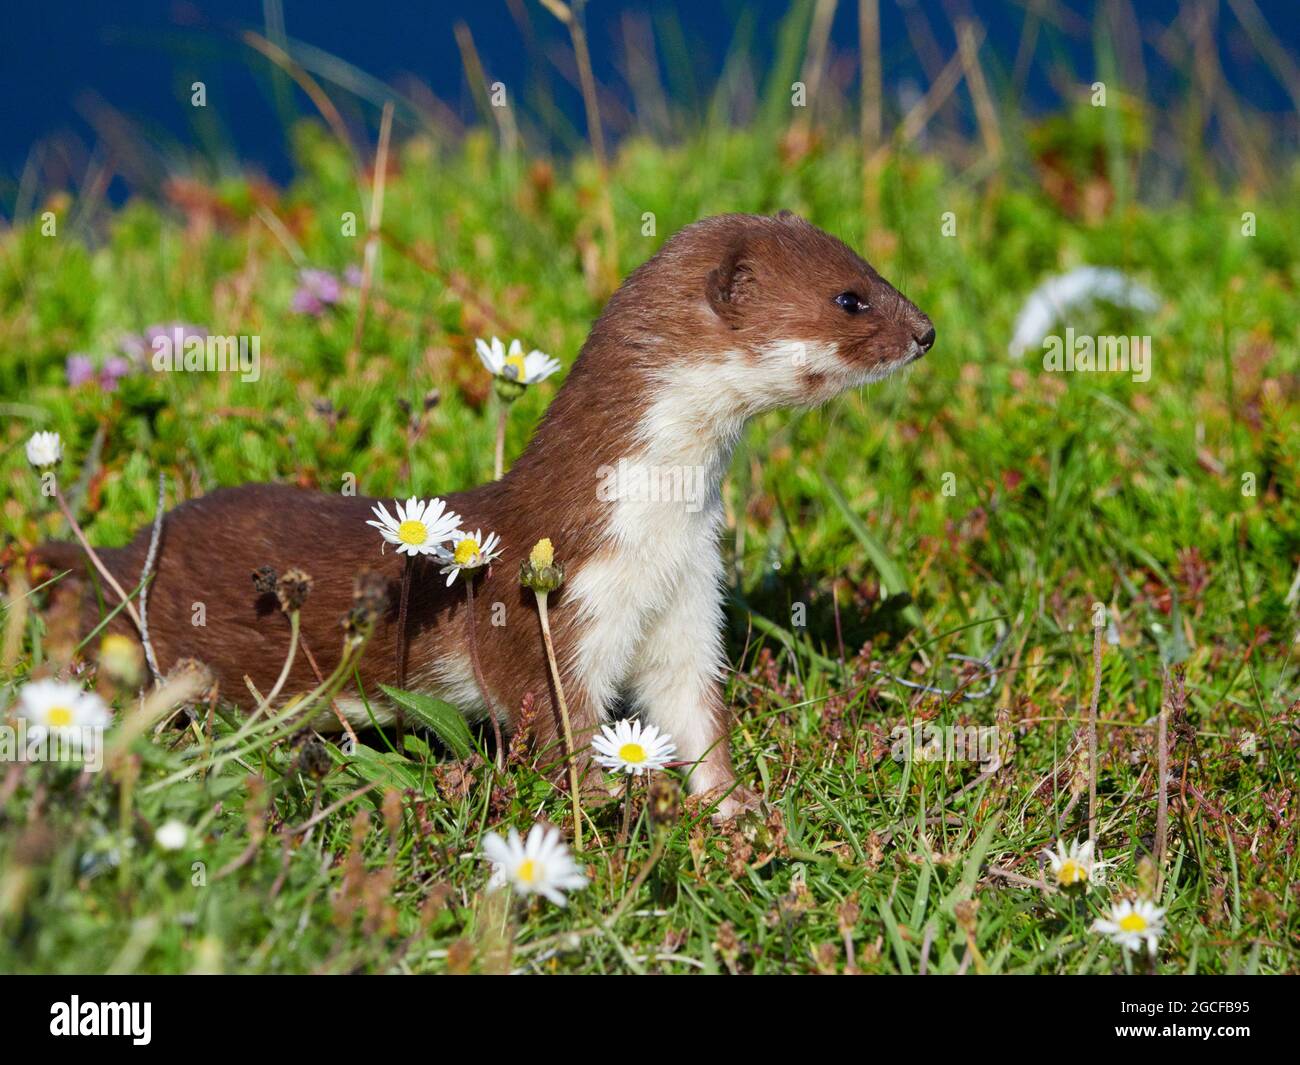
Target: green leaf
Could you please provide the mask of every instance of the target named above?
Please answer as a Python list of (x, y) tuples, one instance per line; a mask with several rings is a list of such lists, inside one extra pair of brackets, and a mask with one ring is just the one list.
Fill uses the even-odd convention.
[(352, 771), (365, 780), (385, 786), (405, 790), (423, 791), (420, 775), (408, 760), (388, 752), (382, 752), (358, 743), (352, 754), (344, 755), (331, 747), (331, 754), (339, 761), (346, 762)]
[(419, 693), (402, 690), (381, 684), (380, 687), (389, 698), (416, 717), (423, 724), (430, 728), (459, 760), (468, 757), (473, 745), (471, 735), (465, 720), (456, 708), (447, 702)]

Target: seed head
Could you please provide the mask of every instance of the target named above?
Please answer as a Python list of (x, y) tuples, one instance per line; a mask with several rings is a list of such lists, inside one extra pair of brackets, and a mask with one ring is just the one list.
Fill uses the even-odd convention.
[(313, 580), (307, 573), (297, 568), (292, 568), (284, 573), (275, 584), (275, 592), (285, 614), (300, 610), (311, 591)]
[(353, 606), (361, 609), (377, 619), (388, 609), (389, 599), (388, 583), (382, 574), (372, 571), (363, 571), (354, 579), (353, 594)]
[(275, 594), (278, 577), (276, 570), (267, 564), (258, 568), (252, 572), (252, 578), (255, 590), (259, 596)]

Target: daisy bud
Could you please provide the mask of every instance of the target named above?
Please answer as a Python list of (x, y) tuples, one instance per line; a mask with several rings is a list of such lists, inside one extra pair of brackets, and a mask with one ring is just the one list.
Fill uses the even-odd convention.
[(389, 603), (388, 581), (380, 574), (373, 571), (363, 571), (354, 579), (353, 594), (353, 605), (373, 615), (376, 619), (387, 610)]
[(1139, 896), (1146, 899), (1154, 899), (1157, 895), (1158, 876), (1156, 866), (1149, 856), (1144, 855), (1138, 860), (1136, 870)]
[(564, 576), (563, 566), (555, 562), (553, 546), (549, 538), (544, 538), (535, 545), (528, 558), (521, 564), (520, 579), (522, 585), (542, 594), (548, 593), (559, 588), (563, 582)]
[(978, 899), (971, 898), (958, 901), (954, 906), (954, 915), (959, 926), (968, 937), (974, 935), (977, 925), (977, 916), (980, 904)]
[(265, 564), (252, 572), (252, 578), (255, 590), (259, 596), (275, 594), (278, 575), (275, 569)]
[(100, 669), (111, 679), (127, 687), (133, 687), (139, 683), (143, 661), (141, 648), (138, 643), (125, 635), (117, 634), (110, 634), (105, 636), (101, 642), (99, 661)]
[(62, 455), (62, 445), (58, 432), (41, 431), (34, 434), (28, 441), (26, 445), (26, 456), (30, 464), (37, 469), (57, 464), (60, 460)]
[(647, 810), (652, 823), (658, 825), (670, 825), (678, 819), (680, 790), (676, 781), (669, 777), (659, 774), (652, 778), (648, 792)]
[(296, 764), (298, 770), (303, 776), (319, 781), (329, 774), (334, 764), (324, 743), (314, 736), (308, 738), (303, 744), (299, 753)]
[(308, 574), (296, 567), (285, 572), (275, 584), (275, 593), (280, 602), (282, 610), (287, 613), (300, 610), (311, 591), (313, 580)]
[(341, 623), (345, 633), (345, 640), (351, 644), (359, 643), (368, 638), (373, 629), (376, 619), (376, 614), (365, 606), (359, 605), (354, 605), (344, 615)]
[(167, 674), (166, 679), (169, 682), (191, 674), (198, 678), (202, 700), (208, 700), (215, 696), (218, 683), (211, 669), (206, 664), (195, 658), (190, 657), (177, 660)]
[(184, 847), (189, 840), (190, 832), (186, 825), (177, 819), (170, 819), (156, 829), (154, 837), (156, 843), (161, 849), (169, 851), (177, 851)]

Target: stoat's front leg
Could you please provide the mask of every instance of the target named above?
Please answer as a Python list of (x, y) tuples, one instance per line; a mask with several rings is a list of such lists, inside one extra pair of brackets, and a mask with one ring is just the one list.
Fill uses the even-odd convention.
[(669, 606), (648, 628), (635, 656), (628, 689), (643, 720), (670, 734), (677, 745), (677, 760), (694, 763), (687, 771), (689, 791), (694, 794), (731, 791), (720, 802), (717, 813), (726, 818), (756, 804), (756, 797), (746, 789), (736, 786), (729, 748), (730, 715), (724, 701), (722, 682), (726, 667), (722, 638), (723, 608), (720, 559), (715, 567), (701, 567), (683, 582)]

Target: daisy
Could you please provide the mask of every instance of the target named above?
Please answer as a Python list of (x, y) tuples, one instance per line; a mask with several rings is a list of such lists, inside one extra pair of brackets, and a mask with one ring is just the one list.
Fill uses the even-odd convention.
[(160, 848), (169, 851), (176, 851), (184, 847), (189, 837), (189, 831), (186, 825), (177, 819), (169, 819), (155, 831), (155, 841)]
[(87, 728), (107, 728), (113, 718), (103, 700), (95, 693), (82, 690), (79, 685), (50, 679), (30, 682), (23, 687), (19, 695), (17, 715), (28, 722), (28, 735), (38, 744), (51, 730), (57, 733)]
[(1094, 879), (1100, 882), (1107, 863), (1094, 858), (1094, 843), (1091, 839), (1081, 843), (1077, 838), (1067, 850), (1063, 841), (1058, 840), (1056, 852), (1048, 848), (1042, 852), (1049, 862), (1058, 886), (1064, 889), (1080, 886), (1086, 890)]
[(442, 542), (452, 537), (460, 523), (460, 517), (446, 510), (445, 502), (437, 498), (424, 502), (413, 496), (404, 505), (395, 500), (396, 518), (392, 517), (381, 502), (371, 509), (379, 520), (366, 520), (368, 524), (378, 529), (386, 542), (397, 545), (398, 553), (419, 555), (435, 553)]
[(512, 340), (508, 352), (501, 341), (494, 336), (490, 344), (479, 338), (476, 343), (478, 354), (485, 368), (495, 376), (523, 385), (539, 383), (552, 375), (561, 368), (560, 362), (536, 349), (524, 354), (522, 344), (518, 339)]
[(438, 558), (447, 564), (440, 570), (441, 574), (448, 575), (447, 586), (451, 586), (460, 571), (471, 573), (495, 560), (501, 553), (499, 549), (500, 540), (496, 533), (489, 533), (485, 539), (479, 529), (472, 535), (464, 531), (456, 531), (448, 537), (453, 544), (453, 549), (442, 548), (438, 549)]
[(1145, 942), (1151, 955), (1155, 954), (1159, 937), (1164, 933), (1164, 910), (1144, 898), (1134, 902), (1124, 900), (1112, 905), (1108, 917), (1096, 919), (1092, 926), (1093, 931), (1106, 934), (1127, 951), (1136, 950)]
[(648, 725), (643, 728), (639, 720), (622, 720), (612, 725), (603, 726), (600, 734), (593, 738), (592, 746), (597, 753), (595, 760), (607, 769), (640, 776), (643, 772), (663, 769), (676, 753), (676, 746), (669, 735), (660, 733), (656, 726)]
[(516, 829), (510, 828), (507, 839), (492, 833), (483, 839), (483, 854), (495, 867), (488, 887), (497, 888), (508, 884), (522, 894), (541, 894), (558, 906), (565, 907), (566, 901), (563, 892), (583, 888), (588, 880), (574, 861), (557, 828), (534, 824), (524, 842)]
[(30, 438), (26, 445), (26, 457), (31, 465), (38, 468), (54, 465), (60, 461), (62, 453), (62, 446), (58, 432), (38, 431)]

